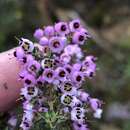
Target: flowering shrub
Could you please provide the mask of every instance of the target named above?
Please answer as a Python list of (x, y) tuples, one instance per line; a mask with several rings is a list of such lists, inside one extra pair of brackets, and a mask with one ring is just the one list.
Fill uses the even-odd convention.
[(91, 37), (88, 31), (83, 27), (78, 19), (68, 22), (59, 22), (52, 26), (47, 26), (42, 29), (38, 29), (34, 32), (34, 36), (39, 44), (35, 44), (31, 41), (27, 39), (23, 38), (19, 39), (19, 46), (14, 53), (14, 54), (17, 59), (23, 66), (23, 67), (19, 75), (20, 79), (24, 82), (24, 86), (21, 90), (20, 99), (23, 105), (23, 115), (20, 127), (23, 130), (29, 130), (37, 121), (43, 120), (47, 127), (51, 129), (56, 129), (59, 124), (67, 121), (72, 122), (70, 126), (75, 130), (89, 130), (87, 123), (88, 117), (90, 115), (96, 118), (100, 118), (102, 113), (101, 107), (102, 103), (99, 99), (93, 98), (86, 92), (81, 88), (84, 81), (87, 78), (91, 79), (95, 74), (96, 69), (96, 65), (95, 63), (96, 59), (93, 55), (85, 56), (80, 46), (84, 45), (86, 40)]

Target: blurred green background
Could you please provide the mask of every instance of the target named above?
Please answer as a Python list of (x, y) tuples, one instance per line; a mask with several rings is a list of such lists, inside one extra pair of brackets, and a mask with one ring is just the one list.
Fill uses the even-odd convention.
[[(99, 70), (93, 80), (89, 80), (85, 86), (93, 97), (98, 97), (105, 102), (104, 107), (104, 112), (103, 117), (100, 121), (90, 122), (91, 130), (130, 130), (130, 66), (130, 0), (0, 0), (0, 50), (1, 52), (9, 49), (15, 46), (17, 46), (17, 42), (14, 36), (28, 38), (33, 40), (33, 33), (36, 28), (51, 24), (58, 20), (68, 20), (79, 17), (81, 20), (88, 29), (93, 36), (93, 40), (88, 41), (88, 44), (84, 48), (87, 52), (99, 57), (97, 62)], [(7, 130), (6, 125), (8, 114), (4, 113), (0, 113), (0, 130)]]

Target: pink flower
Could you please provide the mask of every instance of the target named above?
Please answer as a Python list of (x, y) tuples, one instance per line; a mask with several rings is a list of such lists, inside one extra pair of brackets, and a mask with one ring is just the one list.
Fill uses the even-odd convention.
[(43, 35), (43, 30), (39, 28), (40, 29), (36, 29), (34, 33), (34, 37), (39, 40)]
[(54, 36), (55, 33), (54, 28), (53, 26), (48, 26), (44, 28), (44, 34), (46, 37), (50, 37)]
[(49, 41), (49, 46), (52, 52), (57, 53), (61, 53), (61, 52), (64, 48), (65, 45), (67, 41), (65, 37), (52, 37)]
[(69, 27), (72, 33), (73, 32), (78, 31), (81, 27), (80, 20), (78, 19), (76, 19), (74, 20), (69, 23)]
[(48, 38), (44, 37), (42, 37), (39, 42), (40, 45), (45, 46), (43, 45), (48, 45), (49, 41)]
[(55, 29), (58, 34), (64, 36), (69, 33), (69, 31), (68, 24), (64, 22), (59, 22), (55, 24)]

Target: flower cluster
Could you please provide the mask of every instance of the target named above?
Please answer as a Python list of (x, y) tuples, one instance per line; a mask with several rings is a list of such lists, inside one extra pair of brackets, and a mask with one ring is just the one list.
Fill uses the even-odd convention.
[(24, 87), (21, 89), (20, 98), (23, 104), (23, 112), (24, 110), (22, 121), (20, 126), (23, 130), (27, 130), (31, 128), (33, 124), (34, 119), (41, 113), (47, 113), (52, 110), (48, 104), (54, 100), (55, 97), (56, 101), (53, 111), (57, 111), (65, 117), (66, 115), (68, 119), (72, 121), (72, 125), (74, 130), (88, 130), (87, 119), (88, 121), (87, 114), (90, 113), (96, 118), (100, 118), (102, 113), (101, 107), (102, 103), (99, 99), (93, 98), (86, 92), (81, 88), (83, 83), (84, 83), (86, 78), (90, 79), (95, 75), (96, 69), (96, 65), (95, 63), (96, 59), (93, 55), (85, 56), (80, 46), (84, 45), (87, 39), (91, 38), (89, 32), (81, 25), (80, 20), (76, 19), (69, 22), (59, 22), (54, 24), (54, 26), (47, 26), (43, 28), (35, 29), (34, 36), (39, 44), (35, 44), (31, 41), (27, 39), (23, 38), (19, 39), (19, 46), (14, 53), (14, 55), (17, 59), (23, 66), (22, 70), (19, 74), (20, 80), (23, 80)]

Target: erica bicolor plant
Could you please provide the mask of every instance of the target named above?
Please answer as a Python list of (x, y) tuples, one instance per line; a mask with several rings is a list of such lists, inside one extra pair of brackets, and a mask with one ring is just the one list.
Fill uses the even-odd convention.
[(91, 55), (86, 56), (83, 52), (82, 45), (87, 44), (87, 39), (91, 38), (91, 36), (87, 30), (81, 24), (80, 20), (76, 19), (69, 22), (59, 22), (52, 25), (47, 26), (43, 28), (35, 29), (34, 36), (36, 40), (36, 44), (28, 39), (22, 38), (19, 39), (19, 47), (17, 47), (14, 53), (15, 56), (22, 66), (23, 66), (21, 71), (19, 74), (19, 80), (22, 80), (23, 84), (20, 95), (20, 99), (22, 103), (23, 107), (23, 111), (22, 120), (20, 126), (21, 130), (28, 130), (35, 126), (37, 122), (42, 120), (45, 125), (49, 128), (54, 130), (62, 123), (69, 122), (70, 129), (79, 130), (90, 130), (87, 123), (89, 119), (90, 115), (95, 118), (100, 118), (102, 113), (102, 101), (96, 98), (92, 98), (83, 88), (83, 84), (86, 79), (91, 79), (95, 74), (96, 70), (96, 66), (95, 62), (97, 58)]

